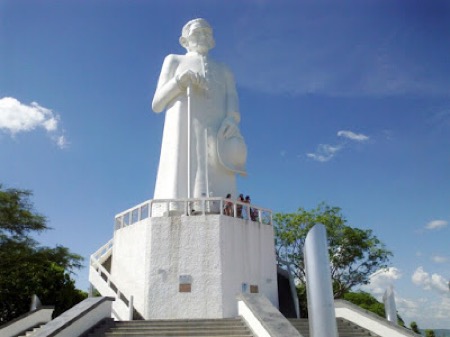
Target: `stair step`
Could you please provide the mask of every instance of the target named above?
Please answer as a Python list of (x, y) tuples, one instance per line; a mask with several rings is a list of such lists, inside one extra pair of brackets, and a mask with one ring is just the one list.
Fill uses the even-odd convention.
[(221, 329), (219, 330), (228, 329), (226, 330), (233, 329), (244, 329), (247, 327), (244, 325), (238, 325), (228, 326), (224, 325), (220, 326), (204, 325), (205, 326), (193, 325), (143, 325), (139, 326), (125, 326), (115, 327), (116, 330), (134, 330), (153, 329), (157, 330), (170, 329), (177, 329), (175, 330), (184, 329), (198, 329), (202, 330)]
[[(201, 334), (193, 335), (186, 334), (172, 335), (164, 334), (154, 335), (143, 333), (144, 334), (136, 335), (123, 334), (121, 335), (114, 335), (114, 337), (128, 337), (139, 336), (158, 337), (186, 337), (199, 336), (218, 337), (231, 337), (229, 336), (236, 337), (253, 337), (255, 336), (251, 334), (239, 335), (222, 335), (218, 334), (200, 335)], [(109, 336), (106, 333), (105, 336)]]
[(114, 326), (99, 334), (92, 334), (91, 337), (183, 337), (191, 337), (195, 336), (200, 337), (254, 337), (250, 330), (242, 320), (241, 318), (229, 318), (225, 319), (182, 319), (170, 320), (166, 319), (154, 320), (130, 321), (120, 321), (114, 322)]
[(23, 335), (17, 337), (28, 337), (35, 333), (37, 331), (43, 326), (46, 324), (44, 323), (45, 324), (40, 324), (40, 325), (29, 330), (24, 333)]
[(156, 328), (161, 329), (174, 328), (178, 329), (179, 328), (194, 328), (199, 329), (203, 328), (212, 329), (238, 329), (244, 326), (241, 324), (226, 325), (198, 324), (191, 324), (187, 325), (177, 324), (140, 324), (138, 325), (116, 325), (115, 329), (139, 329)]
[(231, 333), (244, 332), (248, 332), (248, 329), (242, 327), (240, 328), (232, 328), (234, 329), (223, 328), (217, 329), (219, 328), (209, 327), (202, 328), (194, 327), (150, 327), (146, 328), (129, 328), (115, 329), (111, 332), (112, 334), (117, 333), (136, 333), (147, 332), (151, 333), (164, 332), (176, 333), (183, 332), (187, 332), (191, 333), (196, 332), (203, 332), (207, 333), (214, 332), (222, 332), (226, 334)]
[(157, 335), (161, 334), (168, 335), (178, 335), (182, 334), (187, 335), (204, 335), (219, 334), (224, 335), (249, 334), (250, 332), (244, 329), (235, 329), (231, 330), (223, 329), (218, 330), (216, 329), (155, 329), (143, 329), (139, 330), (115, 330), (104, 333), (108, 336), (115, 336), (123, 334), (132, 335)]
[(224, 326), (242, 326), (242, 323), (238, 322), (226, 323), (219, 323), (221, 322), (213, 323), (193, 323), (195, 322), (190, 323), (168, 322), (154, 322), (156, 323), (146, 321), (142, 321), (142, 323), (129, 323), (131, 324), (116, 323), (116, 327), (132, 327), (153, 326), (215, 326), (219, 327)]
[[(374, 337), (378, 337), (377, 335), (373, 334), (369, 331), (356, 325), (349, 321), (345, 320), (341, 318), (338, 318), (337, 321), (338, 337), (367, 337), (371, 336)], [(309, 330), (309, 323), (308, 319), (288, 319), (293, 326), (305, 337), (310, 337)]]
[(152, 320), (145, 320), (123, 321), (117, 321), (115, 325), (144, 324), (156, 324), (160, 323), (165, 324), (163, 323), (174, 324), (206, 324), (204, 323), (211, 324), (228, 324), (235, 323), (240, 324), (242, 323), (241, 319), (237, 318), (233, 318), (229, 319), (176, 319), (172, 320), (168, 319)]

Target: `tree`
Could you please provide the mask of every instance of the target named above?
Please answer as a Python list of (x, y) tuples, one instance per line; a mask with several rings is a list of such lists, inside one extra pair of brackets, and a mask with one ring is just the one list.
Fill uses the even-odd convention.
[(388, 267), (389, 258), (392, 254), (370, 229), (364, 230), (348, 226), (346, 218), (342, 215), (340, 207), (333, 207), (321, 203), (317, 208), (310, 211), (301, 208), (295, 213), (276, 213), (273, 218), (275, 223), (276, 252), (279, 260), (291, 265), (300, 286), (304, 286), (306, 281), (303, 249), (307, 233), (316, 223), (321, 223), (326, 227), (332, 276), (334, 297), (340, 298), (354, 287), (358, 285), (368, 284), (370, 275), (377, 270)]
[(6, 322), (27, 312), (30, 306), (31, 296), (36, 293), (44, 305), (55, 305), (55, 316), (71, 307), (85, 298), (86, 294), (76, 289), (74, 282), (71, 278), (71, 274), (82, 266), (82, 257), (70, 252), (68, 248), (61, 246), (53, 248), (39, 246), (38, 242), (31, 238), (31, 234), (38, 233), (49, 229), (46, 223), (46, 218), (33, 210), (33, 206), (30, 200), (32, 193), (28, 191), (15, 189), (4, 189), (0, 184), (0, 324)]
[(383, 303), (377, 301), (373, 296), (368, 293), (364, 292), (349, 292), (343, 295), (343, 299), (352, 303), (364, 309), (374, 313), (381, 317), (385, 318), (385, 307)]
[(418, 326), (416, 322), (414, 321), (413, 320), (410, 324), (410, 327), (413, 332), (417, 334), (420, 334), (420, 331)]
[(435, 337), (435, 333), (434, 330), (427, 329), (426, 331), (425, 329), (425, 337)]
[(40, 232), (49, 228), (46, 224), (46, 219), (41, 215), (33, 211), (33, 207), (28, 198), (33, 194), (31, 192), (26, 190), (10, 189), (4, 190), (2, 185), (0, 183), (0, 238), (7, 238), (9, 236), (13, 239), (19, 240), (25, 238), (30, 231)]

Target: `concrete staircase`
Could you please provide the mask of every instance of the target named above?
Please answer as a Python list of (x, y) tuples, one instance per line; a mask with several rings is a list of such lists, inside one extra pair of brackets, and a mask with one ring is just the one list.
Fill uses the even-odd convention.
[[(341, 318), (337, 318), (338, 336), (341, 337), (365, 337), (370, 336), (375, 337), (379, 337), (379, 336), (370, 332), (369, 331), (354, 324), (353, 323)], [(308, 319), (288, 319), (293, 326), (305, 337), (310, 337), (309, 330), (309, 324)]]
[(20, 337), (29, 337), (31, 336), (36, 332), (41, 329), (41, 327), (45, 325), (46, 324), (41, 324), (37, 326), (28, 330), (19, 336)]
[(179, 337), (198, 336), (223, 337), (255, 337), (250, 330), (240, 318), (231, 318), (227, 319), (200, 319), (178, 320), (151, 320), (129, 321), (106, 321), (85, 337), (150, 337), (173, 336)]

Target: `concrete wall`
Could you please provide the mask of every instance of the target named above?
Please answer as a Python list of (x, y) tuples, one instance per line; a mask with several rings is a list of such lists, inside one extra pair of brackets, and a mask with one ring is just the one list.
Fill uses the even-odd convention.
[(274, 243), (273, 227), (246, 220), (232, 218), (224, 216), (221, 220), (221, 258), (223, 262), (223, 286), (224, 288), (223, 297), (225, 312), (225, 317), (232, 317), (236, 315), (236, 296), (242, 292), (242, 284), (247, 283), (247, 292), (250, 292), (250, 286), (258, 286), (258, 292), (265, 295), (271, 302), (274, 306), (278, 308), (278, 294), (277, 281), (276, 262)]
[(98, 297), (94, 298), (88, 298), (73, 307), (46, 324), (46, 325), (33, 334), (33, 337), (78, 337), (91, 328), (103, 319), (111, 316), (111, 302), (115, 299), (106, 297)]
[[(151, 242), (151, 219), (145, 219), (131, 226), (125, 227), (115, 232), (111, 268), (111, 278), (115, 284), (128, 300), (132, 296), (134, 296), (134, 307), (143, 315), (146, 302), (144, 296), (148, 272), (146, 268)], [(113, 310), (117, 312), (121, 310), (118, 308), (120, 300), (113, 303)]]
[[(220, 249), (219, 222), (211, 220), (211, 216), (207, 216), (180, 216), (153, 218), (151, 225), (152, 232), (150, 254), (147, 267), (149, 271), (146, 287), (146, 297), (148, 301), (146, 308), (145, 316), (153, 318), (207, 318), (222, 317), (223, 313), (221, 304), (222, 290), (221, 279), (222, 267), (220, 257)], [(190, 284), (191, 292), (179, 292), (180, 283)]]
[(43, 307), (32, 311), (17, 318), (12, 321), (7, 323), (0, 327), (0, 337), (10, 337), (17, 336), (23, 333), (28, 330), (33, 328), (41, 324), (44, 324), (50, 321), (53, 313), (54, 309), (53, 307)]
[[(151, 218), (119, 230), (115, 232), (112, 266), (112, 277), (121, 291), (127, 296), (134, 295), (136, 308), (146, 319), (183, 318), (212, 318), (233, 317), (238, 315), (236, 295), (242, 292), (242, 284), (246, 283), (248, 293), (251, 285), (257, 286), (259, 292), (269, 298), (273, 305), (278, 306), (276, 268), (272, 227), (249, 221), (220, 215), (199, 215), (197, 216), (179, 216)], [(182, 290), (191, 290), (186, 292), (180, 291), (180, 283)]]
[(272, 304), (264, 295), (256, 294), (242, 294), (238, 296), (238, 302), (239, 314), (246, 322), (248, 326), (252, 329), (253, 333), (256, 337), (303, 337), (294, 327)]

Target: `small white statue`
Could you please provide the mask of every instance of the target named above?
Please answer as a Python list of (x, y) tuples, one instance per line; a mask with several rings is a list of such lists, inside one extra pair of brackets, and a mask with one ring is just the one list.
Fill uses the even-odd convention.
[(188, 22), (183, 28), (179, 42), (188, 52), (184, 55), (168, 55), (164, 61), (152, 104), (153, 111), (158, 113), (166, 110), (160, 161), (155, 188), (154, 199), (200, 198), (209, 196), (224, 197), (229, 193), (236, 197), (236, 173), (246, 175), (245, 166), (247, 149), (238, 127), (240, 120), (237, 93), (233, 76), (226, 66), (216, 62), (209, 57), (207, 52), (215, 46), (211, 27), (205, 19), (196, 19)]

